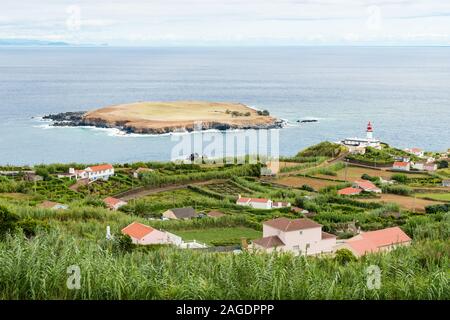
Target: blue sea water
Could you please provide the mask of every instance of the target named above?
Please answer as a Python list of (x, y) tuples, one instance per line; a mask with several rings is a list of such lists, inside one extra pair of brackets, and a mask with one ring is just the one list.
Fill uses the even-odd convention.
[(78, 47), (50, 48), (0, 48), (0, 164), (27, 164), (61, 162), (125, 162), (143, 160), (168, 160), (175, 143), (170, 136), (118, 136), (110, 131), (81, 128), (49, 128), (33, 117), (51, 113), (93, 109), (104, 106), (137, 101), (188, 100), (230, 101), (270, 110), (271, 114), (294, 122), (299, 119), (312, 118), (321, 121), (279, 130), (281, 155), (292, 155), (304, 147), (325, 140), (335, 141), (350, 136), (362, 136), (369, 119), (375, 125), (375, 137), (399, 147), (419, 147), (440, 152), (450, 147), (450, 47), (308, 47), (202, 48), (85, 48)]

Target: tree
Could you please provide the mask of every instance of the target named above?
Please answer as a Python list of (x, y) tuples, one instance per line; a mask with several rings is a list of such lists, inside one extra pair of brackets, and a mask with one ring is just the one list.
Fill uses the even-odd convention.
[(4, 238), (5, 236), (16, 228), (19, 218), (13, 213), (9, 211), (9, 209), (3, 206), (0, 206), (0, 238)]
[(444, 169), (449, 168), (449, 164), (447, 160), (442, 160), (438, 162), (438, 169)]
[(352, 252), (348, 249), (340, 249), (336, 251), (335, 258), (335, 262), (336, 260), (339, 264), (344, 265), (348, 264), (348, 263), (356, 261), (357, 259)]

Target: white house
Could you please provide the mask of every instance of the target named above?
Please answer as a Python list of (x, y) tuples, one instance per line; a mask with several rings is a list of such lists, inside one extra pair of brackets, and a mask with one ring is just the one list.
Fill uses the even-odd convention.
[(442, 181), (442, 186), (445, 187), (450, 187), (450, 179), (447, 179)]
[(263, 223), (263, 238), (254, 240), (251, 247), (255, 250), (262, 250), (266, 252), (281, 251), (290, 252), (296, 255), (315, 255), (323, 253), (331, 253), (336, 243), (336, 236), (322, 231), (322, 226), (312, 220), (305, 218), (292, 220), (287, 218), (277, 218)]
[(279, 208), (290, 207), (291, 205), (292, 204), (288, 202), (284, 202), (274, 201), (276, 202), (272, 202), (272, 208)]
[(158, 230), (138, 222), (134, 222), (129, 225), (121, 230), (122, 233), (130, 236), (134, 244), (148, 245), (153, 244), (173, 244), (179, 246), (182, 244), (182, 238), (169, 232), (163, 231)]
[(239, 194), (239, 197), (236, 203), (238, 205), (251, 207), (257, 209), (272, 209), (272, 200), (268, 199), (260, 198), (249, 198), (241, 197)]
[(419, 148), (409, 148), (405, 149), (405, 151), (418, 157), (424, 157), (424, 150), (423, 150)]
[(91, 166), (83, 170), (77, 170), (73, 168), (69, 168), (69, 177), (75, 177), (77, 180), (82, 179), (87, 179), (92, 182), (98, 180), (107, 180), (114, 175), (114, 167), (110, 164), (103, 164), (105, 165)]
[(381, 149), (381, 141), (377, 139), (374, 138), (373, 133), (373, 127), (370, 121), (367, 126), (366, 134), (366, 138), (348, 138), (342, 141), (341, 140), (341, 144), (348, 147), (350, 152), (357, 153), (362, 153), (366, 150), (362, 148), (371, 147), (378, 149)]
[(398, 162), (394, 162), (392, 169), (394, 170), (403, 171), (410, 171), (411, 169), (411, 163), (407, 162), (397, 161)]
[(417, 162), (413, 162), (411, 166), (411, 168), (416, 170), (423, 171), (424, 171), (424, 167), (426, 163), (426, 162), (419, 161)]
[(435, 163), (426, 163), (424, 166), (424, 170), (426, 171), (433, 172), (437, 170), (438, 169), (438, 165)]

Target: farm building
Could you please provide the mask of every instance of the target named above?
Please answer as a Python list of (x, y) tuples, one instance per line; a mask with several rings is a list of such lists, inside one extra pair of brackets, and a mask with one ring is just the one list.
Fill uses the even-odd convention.
[(39, 203), (38, 207), (43, 209), (60, 210), (67, 210), (68, 208), (68, 206), (60, 203), (44, 200), (40, 205)]
[(336, 246), (336, 250), (344, 248), (348, 249), (354, 253), (358, 257), (362, 256), (368, 253), (393, 250), (396, 246), (407, 245), (411, 244), (411, 239), (398, 227), (393, 227), (385, 229), (367, 232), (363, 232), (356, 236), (347, 240), (342, 244)]
[(296, 255), (315, 255), (323, 253), (331, 253), (336, 243), (336, 236), (322, 231), (322, 226), (312, 220), (305, 218), (292, 220), (287, 218), (277, 218), (263, 223), (263, 238), (254, 240), (251, 247), (256, 250), (262, 250), (267, 252), (271, 252), (276, 250), (290, 252)]
[(108, 208), (112, 210), (117, 210), (121, 207), (127, 205), (127, 202), (121, 200), (116, 198), (110, 197), (108, 197), (103, 200), (107, 207)]
[(443, 180), (442, 182), (442, 186), (445, 187), (450, 187), (450, 179), (446, 179), (448, 180)]
[(134, 244), (148, 245), (153, 244), (173, 244), (178, 246), (182, 244), (182, 238), (171, 233), (165, 231), (161, 231), (148, 226), (138, 222), (134, 222), (129, 225), (121, 230), (122, 233), (130, 236)]
[(411, 169), (411, 164), (409, 162), (401, 161), (395, 161), (392, 168), (393, 170), (404, 171), (410, 171)]
[(145, 173), (155, 172), (154, 171), (153, 169), (152, 169), (141, 167), (137, 169), (133, 172), (133, 177), (137, 179), (140, 178), (141, 175)]
[(291, 207), (291, 211), (294, 213), (301, 214), (305, 214), (309, 213), (309, 211), (298, 207), (293, 206), (295, 207)]
[(341, 195), (348, 196), (359, 195), (363, 190), (359, 188), (347, 187), (349, 188), (345, 188), (338, 191), (338, 194)]
[(241, 197), (239, 194), (239, 197), (236, 203), (238, 205), (244, 206), (248, 206), (257, 209), (272, 209), (272, 202), (270, 199), (258, 198), (247, 198)]
[(275, 201), (277, 202), (272, 202), (272, 208), (279, 208), (290, 207), (291, 205), (291, 203), (287, 202), (281, 202)]
[(197, 217), (198, 215), (195, 210), (191, 207), (188, 207), (184, 208), (176, 208), (170, 209), (164, 212), (162, 215), (164, 218), (173, 219), (189, 219)]
[(77, 170), (73, 168), (69, 168), (69, 173), (67, 174), (58, 175), (58, 177), (65, 177), (74, 178), (77, 180), (83, 179), (87, 179), (92, 182), (98, 180), (107, 180), (114, 175), (114, 167), (110, 164), (103, 164), (105, 165), (92, 166), (87, 168), (83, 170)]
[(42, 181), (43, 179), (43, 177), (39, 175), (38, 175), (34, 172), (28, 171), (30, 172), (24, 172), (24, 178), (26, 181), (33, 182)]
[(355, 181), (353, 184), (353, 188), (358, 188), (366, 192), (381, 193), (382, 193), (382, 190), (375, 185), (375, 184), (368, 180), (358, 180), (360, 181)]

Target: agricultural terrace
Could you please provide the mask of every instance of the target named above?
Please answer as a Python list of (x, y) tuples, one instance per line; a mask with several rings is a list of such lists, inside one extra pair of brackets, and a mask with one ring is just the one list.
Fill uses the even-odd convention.
[[(336, 186), (342, 184), (338, 176), (343, 168), (339, 161), (319, 162), (318, 166), (306, 167), (307, 173), (287, 172), (286, 176), (272, 179), (259, 177), (259, 165), (182, 165), (155, 162), (115, 165), (117, 176), (105, 183), (97, 183), (71, 190), (74, 181), (56, 178), (57, 172), (66, 172), (69, 165), (38, 166), (44, 181), (28, 182), (18, 176), (0, 178), (0, 299), (279, 299), (449, 299), (450, 214), (448, 205), (435, 205), (441, 202), (386, 193), (380, 196), (343, 197), (336, 194)], [(308, 217), (323, 225), (323, 230), (344, 239), (357, 235), (358, 229), (365, 231), (400, 226), (413, 240), (412, 245), (384, 253), (370, 254), (361, 259), (342, 260), (333, 256), (299, 258), (288, 254), (252, 254), (245, 251), (236, 255), (232, 251), (216, 252), (220, 247), (239, 248), (243, 237), (250, 240), (261, 236), (262, 222), (278, 217), (296, 218), (304, 215), (294, 213), (288, 208), (261, 210), (235, 205), (238, 194), (253, 197), (263, 197), (278, 201), (286, 201), (309, 211)], [(186, 240), (195, 240), (209, 244), (212, 248), (197, 250), (183, 250), (168, 246), (136, 246), (128, 243), (119, 231), (134, 220), (181, 236)], [(288, 161), (300, 165), (316, 162), (307, 160), (316, 157), (331, 159), (346, 153), (337, 145), (326, 143), (308, 149)], [(199, 213), (207, 214), (211, 210), (221, 211), (225, 216), (218, 218), (202, 217), (189, 220), (161, 220), (161, 214), (168, 208), (192, 206)], [(106, 210), (102, 198), (130, 189), (155, 191), (132, 200), (118, 211)], [(368, 290), (366, 284), (366, 268), (374, 263), (382, 268), (383, 284), (380, 290)], [(69, 290), (65, 285), (67, 278), (67, 265), (78, 264), (83, 271), (81, 290)], [(50, 210), (37, 207), (44, 200), (58, 201), (68, 205), (69, 210)], [(152, 168), (152, 172), (133, 178), (133, 171), (140, 167)], [(413, 191), (400, 184), (383, 189), (390, 192)], [(434, 186), (426, 186), (424, 196), (437, 196), (446, 194), (432, 192)], [(363, 173), (374, 177), (374, 172), (365, 170), (353, 173), (359, 180)], [(105, 240), (106, 226), (110, 226), (113, 240)], [(319, 179), (313, 175), (326, 175), (330, 180)], [(302, 185), (309, 185), (314, 190), (301, 190)], [(176, 189), (164, 190), (175, 185)]]

